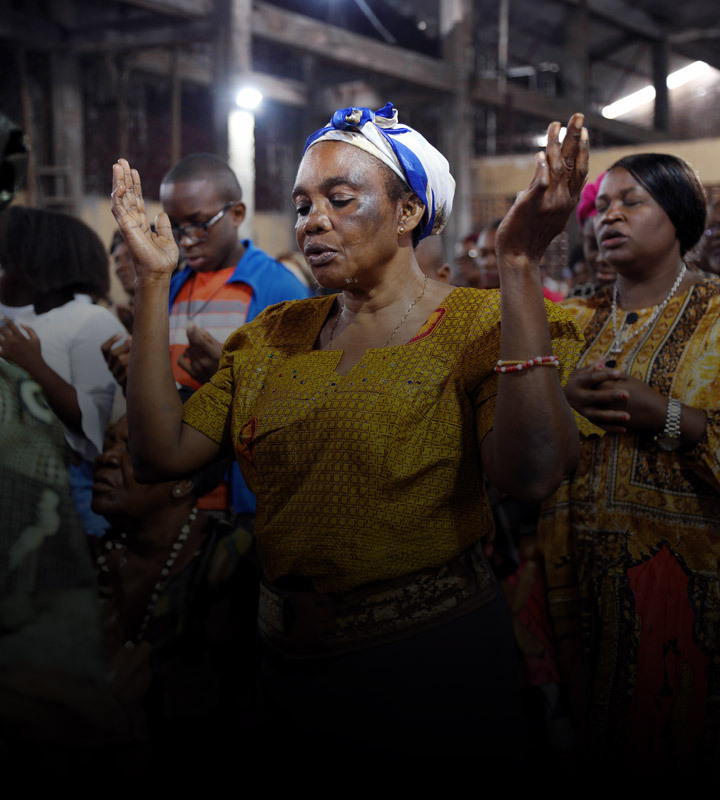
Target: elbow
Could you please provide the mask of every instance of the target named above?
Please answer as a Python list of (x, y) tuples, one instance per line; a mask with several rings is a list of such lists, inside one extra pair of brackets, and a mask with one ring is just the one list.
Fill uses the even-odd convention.
[(503, 486), (496, 487), (519, 500), (541, 502), (553, 494), (558, 488), (566, 476), (574, 470), (578, 464), (580, 452), (579, 441), (577, 434), (566, 443), (563, 449), (551, 454), (547, 453), (542, 457), (531, 457), (518, 464), (512, 474)]
[(154, 464), (134, 454), (132, 458), (133, 475), (136, 482), (140, 484), (153, 484), (165, 481), (170, 479)]
[(576, 431), (574, 436), (567, 441), (561, 452), (557, 454), (555, 459), (541, 468), (536, 469), (533, 476), (528, 475), (524, 490), (525, 496), (518, 498), (541, 502), (553, 494), (558, 488), (567, 475), (571, 473), (577, 466), (580, 454), (579, 438)]

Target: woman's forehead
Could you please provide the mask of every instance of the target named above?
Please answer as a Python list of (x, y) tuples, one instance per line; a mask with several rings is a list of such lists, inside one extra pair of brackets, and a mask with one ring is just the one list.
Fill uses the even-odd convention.
[(322, 141), (309, 147), (301, 160), (296, 178), (294, 193), (305, 188), (315, 187), (329, 182), (338, 183), (338, 178), (357, 186), (377, 182), (382, 183), (383, 175), (382, 163), (378, 159), (350, 143), (339, 141)]

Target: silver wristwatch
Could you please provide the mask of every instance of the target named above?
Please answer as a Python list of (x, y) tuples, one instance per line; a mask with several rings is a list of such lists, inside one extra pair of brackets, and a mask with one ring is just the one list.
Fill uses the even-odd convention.
[(664, 429), (654, 438), (660, 448), (666, 451), (675, 451), (680, 447), (681, 443), (680, 434), (682, 403), (678, 400), (673, 398), (669, 398)]

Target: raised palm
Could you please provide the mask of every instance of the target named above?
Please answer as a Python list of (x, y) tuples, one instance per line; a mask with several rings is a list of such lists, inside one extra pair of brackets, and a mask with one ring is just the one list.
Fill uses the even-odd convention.
[(588, 134), (583, 125), (583, 114), (574, 114), (568, 123), (566, 136), (561, 145), (559, 138), (561, 127), (559, 122), (552, 122), (548, 129), (548, 144), (545, 152), (538, 153), (535, 174), (529, 187), (518, 195), (514, 204), (504, 219), (496, 234), (496, 247), (499, 253), (509, 257), (518, 256), (528, 257), (533, 262), (539, 262), (552, 239), (562, 231), (572, 210), (577, 203), (587, 174), (589, 157)]
[(131, 168), (127, 160), (120, 159), (113, 166), (112, 212), (116, 220), (134, 261), (138, 280), (158, 278), (167, 279), (176, 268), (178, 257), (178, 247), (173, 237), (169, 218), (164, 212), (157, 215), (155, 222), (155, 233), (152, 229), (146, 215), (139, 172)]

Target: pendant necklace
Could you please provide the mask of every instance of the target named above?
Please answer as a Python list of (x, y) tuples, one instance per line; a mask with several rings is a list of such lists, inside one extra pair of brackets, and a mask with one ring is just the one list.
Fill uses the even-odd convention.
[(687, 270), (687, 266), (683, 263), (682, 268), (679, 273), (666, 298), (658, 305), (654, 306), (651, 314), (648, 318), (639, 328), (628, 335), (623, 335), (624, 323), (622, 328), (618, 329), (617, 322), (618, 296), (618, 286), (616, 281), (613, 287), (613, 295), (611, 309), (611, 314), (613, 333), (613, 341), (608, 351), (611, 354), (620, 354), (628, 343), (637, 337), (653, 323), (662, 313), (678, 289)]

